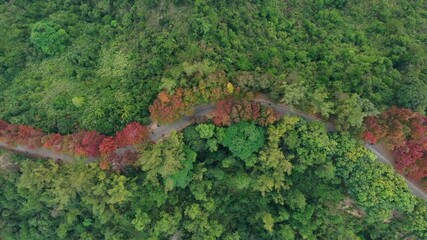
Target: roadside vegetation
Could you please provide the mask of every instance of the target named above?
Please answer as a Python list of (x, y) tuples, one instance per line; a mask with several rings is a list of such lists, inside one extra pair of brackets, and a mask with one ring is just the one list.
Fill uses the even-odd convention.
[[(427, 203), (411, 194), (402, 175), (427, 188), (427, 49), (426, 41), (427, 9), (422, 1), (391, 0), (355, 1), (339, 0), (299, 1), (223, 0), (63, 1), (0, 1), (0, 144), (5, 147), (43, 149), (72, 156), (76, 160), (66, 164), (52, 160), (30, 159), (5, 152), (0, 153), (0, 239), (171, 239), (304, 239), (427, 239)], [(211, 105), (215, 110), (206, 116), (194, 120), (196, 124), (152, 142), (150, 125), (173, 123), (184, 116), (191, 116), (199, 105)], [(338, 132), (328, 132), (320, 122), (308, 122), (298, 117), (279, 118), (276, 111), (253, 100), (258, 93), (269, 97), (273, 102), (303, 111), (333, 125)], [(379, 163), (358, 138), (370, 144), (383, 144), (395, 157), (395, 168)]]
[(161, 0), (127, 1), (10, 1), (0, 3), (0, 20), (3, 24), (0, 30), (0, 98), (4, 103), (0, 109), (0, 118), (14, 124), (26, 124), (49, 132), (70, 133), (80, 130), (96, 130), (109, 136), (135, 120), (146, 125), (149, 121), (149, 107), (159, 92), (165, 89), (170, 93), (176, 92), (178, 87), (185, 88), (197, 87), (196, 98), (209, 99), (208, 95), (228, 81), (243, 91), (265, 92), (284, 103), (326, 117), (333, 117), (344, 130), (362, 126), (363, 117), (380, 112), (394, 105), (425, 113), (427, 104), (425, 27), (427, 23), (423, 1), (384, 0), (366, 1), (283, 1), (273, 0), (265, 1)]
[(166, 239), (178, 234), (183, 239), (320, 239), (426, 239), (427, 207), (425, 201), (416, 198), (410, 193), (402, 177), (396, 174), (390, 166), (377, 162), (376, 157), (347, 134), (328, 133), (320, 123), (308, 123), (298, 117), (287, 117), (266, 128), (249, 122), (240, 122), (223, 128), (207, 123), (190, 126), (181, 133), (175, 133), (165, 140), (145, 148), (138, 157), (132, 167), (127, 167), (124, 172), (102, 171), (96, 163), (87, 164), (80, 161), (62, 165), (49, 161), (22, 160), (14, 170), (2, 171), (0, 177), (2, 188), (0, 193), (1, 213), (0, 227), (3, 239), (101, 239)]

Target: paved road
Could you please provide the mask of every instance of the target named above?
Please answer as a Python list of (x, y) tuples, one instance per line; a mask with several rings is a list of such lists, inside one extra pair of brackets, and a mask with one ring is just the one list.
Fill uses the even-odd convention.
[(253, 101), (257, 102), (264, 106), (273, 108), (274, 110), (278, 112), (280, 117), (281, 117), (285, 115), (292, 115), (299, 116), (307, 120), (308, 121), (315, 121), (320, 122), (330, 131), (336, 131), (336, 128), (332, 125), (333, 124), (327, 123), (316, 117), (303, 112), (292, 108), (283, 104), (278, 104), (274, 103), (266, 98), (266, 97), (261, 95), (254, 99)]
[(178, 120), (172, 123), (168, 124), (160, 124), (159, 128), (154, 126), (158, 123), (154, 123), (149, 127), (154, 129), (153, 130), (150, 136), (150, 139), (155, 142), (157, 142), (165, 137), (166, 137), (173, 131), (177, 131), (181, 130), (194, 123), (195, 123), (196, 118), (202, 116), (206, 115), (210, 113), (215, 109), (215, 105), (213, 104), (207, 104), (203, 105), (200, 105), (194, 108), (194, 113), (190, 116), (185, 116)]
[[(382, 146), (365, 144), (365, 147), (376, 155), (378, 160), (384, 163), (392, 165), (393, 161), (390, 157), (386, 157), (384, 151), (385, 150), (381, 147)], [(409, 180), (405, 178), (404, 178), (409, 188), (412, 192), (415, 195), (425, 200), (427, 200), (427, 194), (422, 190), (415, 184)]]
[(12, 146), (6, 144), (2, 142), (0, 142), (0, 148), (6, 149), (14, 152), (32, 157), (45, 158), (56, 160), (60, 160), (64, 162), (69, 162), (76, 158), (69, 155), (62, 153), (55, 152), (44, 148), (37, 148), (31, 149), (26, 146), (22, 145), (18, 145)]
[[(181, 130), (195, 122), (196, 117), (207, 115), (213, 111), (215, 107), (213, 104), (207, 104), (203, 105), (200, 105), (194, 108), (194, 113), (190, 116), (185, 116), (173, 123), (161, 125), (153, 130), (150, 136), (151, 141), (157, 142), (168, 136), (173, 131), (177, 131)], [(329, 131), (333, 132), (337, 130), (333, 125), (322, 120), (316, 117), (297, 110), (285, 105), (272, 102), (266, 95), (258, 95), (252, 100), (259, 103), (264, 106), (270, 107), (277, 111), (280, 117), (287, 115), (292, 115), (299, 116), (309, 121), (316, 121), (322, 123)], [(71, 156), (55, 152), (45, 149), (28, 149), (23, 146), (19, 146), (11, 147), (4, 144), (0, 143), (0, 148), (3, 148), (28, 155), (45, 158), (62, 160), (66, 162), (70, 161), (74, 158)], [(377, 156), (378, 160), (384, 163), (392, 165), (394, 159), (390, 156), (386, 156), (386, 151), (381, 146), (365, 144), (366, 148), (372, 152)], [(427, 194), (412, 182), (405, 178), (406, 183), (413, 194), (427, 201)], [(96, 158), (87, 159), (87, 162), (93, 162), (97, 160)], [(152, 127), (157, 124), (155, 122)], [(121, 152), (121, 149), (116, 150)]]
[[(173, 123), (165, 125), (160, 126), (151, 136), (151, 140), (156, 142), (160, 140), (165, 137), (173, 131), (177, 131), (186, 127), (194, 123), (194, 116), (200, 116), (205, 115), (211, 113), (214, 109), (214, 105), (210, 104), (211, 105), (203, 105), (196, 107), (195, 111), (193, 116), (187, 116)], [(275, 103), (268, 99), (267, 95), (259, 95), (252, 100), (257, 102), (264, 106), (273, 108), (274, 110), (278, 112), (280, 117), (287, 115), (292, 115), (299, 116), (309, 121), (316, 121), (322, 123), (326, 127), (328, 131), (334, 132), (337, 129), (331, 124), (326, 122), (321, 119), (314, 116), (292, 108), (283, 104), (279, 104)], [(393, 161), (392, 157), (388, 156), (389, 157), (383, 156), (386, 155), (384, 150), (381, 146), (375, 145), (371, 145), (365, 144), (365, 147), (376, 155), (378, 160), (384, 163), (392, 165)], [(420, 188), (410, 181), (408, 179), (404, 178), (409, 188), (413, 194), (423, 199), (427, 200), (427, 194), (420, 189)]]
[[(323, 120), (316, 117), (297, 110), (295, 110), (285, 105), (272, 103), (266, 96), (261, 96), (253, 100), (261, 104), (272, 108), (279, 112), (280, 116), (287, 115), (294, 115), (299, 116), (309, 121), (314, 121), (321, 122), (328, 130), (332, 132), (336, 131), (336, 128), (331, 124), (323, 121)], [(382, 146), (378, 145), (374, 145), (364, 144), (367, 149), (376, 155), (379, 161), (388, 164), (393, 165), (394, 160), (391, 156), (387, 156), (387, 152)], [(409, 188), (413, 194), (427, 201), (427, 194), (419, 187), (408, 179), (404, 178)]]

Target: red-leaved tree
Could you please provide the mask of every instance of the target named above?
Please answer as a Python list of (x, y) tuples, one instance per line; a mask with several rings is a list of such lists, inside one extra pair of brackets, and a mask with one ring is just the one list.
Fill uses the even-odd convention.
[(115, 137), (105, 137), (99, 147), (99, 150), (102, 156), (104, 156), (108, 155), (116, 150), (118, 147), (114, 138)]
[(364, 133), (363, 131), (362, 137), (364, 140), (364, 141), (369, 143), (370, 144), (376, 144), (378, 140), (378, 138), (373, 133), (369, 131), (365, 131)]
[(277, 121), (278, 117), (278, 113), (273, 109), (272, 108), (268, 108), (262, 107), (261, 110), (261, 115), (258, 119), (257, 123), (262, 126), (266, 126), (273, 123)]
[(102, 162), (100, 166), (100, 167), (105, 169), (108, 168), (112, 169), (114, 171), (119, 172), (123, 172), (127, 166), (129, 166), (134, 165), (138, 157), (138, 155), (136, 151), (131, 150), (127, 149), (122, 152), (118, 152), (118, 151), (111, 153), (108, 157), (107, 162)]
[(427, 127), (427, 118), (419, 113), (406, 109), (393, 107), (377, 116), (366, 117), (364, 120), (366, 130), (362, 134), (363, 139), (367, 142), (374, 143), (381, 140), (391, 150), (392, 150), (396, 159), (396, 169), (415, 179), (419, 179), (427, 177), (427, 165), (426, 161), (427, 141), (426, 133)]
[(0, 137), (1, 135), (1, 131), (5, 130), (6, 128), (7, 130), (8, 125), (9, 125), (6, 121), (0, 120)]
[(91, 131), (85, 133), (82, 139), (82, 143), (84, 150), (85, 154), (90, 157), (94, 157), (99, 156), (100, 152), (99, 149), (100, 145), (105, 137), (105, 136), (96, 131)]
[(79, 132), (72, 134), (72, 145), (74, 149), (74, 155), (94, 157), (99, 156), (100, 152), (99, 151), (99, 147), (105, 137), (105, 136), (95, 131), (85, 132), (87, 131), (79, 131)]
[[(416, 180), (424, 179), (427, 178), (427, 157), (425, 154), (424, 157), (418, 160), (416, 164), (411, 166), (411, 171), (409, 171), (408, 176), (413, 179)], [(427, 186), (426, 182), (424, 182), (424, 186), (427, 191)]]
[(424, 153), (424, 147), (419, 144), (415, 142), (409, 141), (411, 142), (405, 142), (400, 146), (396, 148), (395, 148), (393, 152), (396, 158), (396, 166), (397, 170), (402, 171), (411, 167), (411, 166), (416, 164), (418, 160), (419, 160), (423, 157)]
[(260, 106), (258, 103), (246, 101), (247, 100), (243, 100), (238, 102), (233, 102), (232, 110), (230, 116), (232, 120), (234, 123), (242, 121), (257, 121), (259, 116), (260, 116)]
[(230, 98), (226, 99), (225, 99), (218, 102), (213, 113), (214, 117), (213, 118), (213, 122), (215, 125), (222, 126), (228, 126), (232, 123), (231, 120), (231, 113), (233, 105), (233, 100)]
[(10, 144), (12, 144), (16, 142), (19, 138), (19, 129), (18, 125), (12, 124), (7, 124), (7, 126), (2, 130), (1, 131), (2, 138), (4, 139), (5, 143)]
[(42, 146), (48, 149), (53, 150), (58, 152), (62, 150), (62, 143), (63, 137), (61, 134), (55, 133), (56, 134), (52, 134), (46, 135), (43, 139), (44, 142)]
[(23, 125), (19, 125), (18, 128), (18, 134), (16, 142), (20, 144), (21, 144), (25, 145), (31, 149), (37, 147), (41, 147), (41, 139), (44, 134), (43, 133), (40, 129), (36, 129), (29, 126)]
[(367, 130), (362, 134), (363, 139), (368, 142), (372, 144), (375, 144), (378, 140), (379, 139), (383, 138), (387, 133), (387, 126), (384, 125), (379, 123), (377, 117), (371, 116), (369, 116), (364, 119), (365, 126)]
[(116, 142), (117, 146), (122, 147), (128, 146), (131, 145), (139, 144), (148, 139), (149, 133), (148, 128), (136, 122), (134, 122), (127, 125), (126, 126), (122, 131), (116, 133)]
[(366, 131), (362, 134), (365, 140), (369, 140), (376, 139), (385, 142), (390, 149), (395, 149), (393, 148), (404, 146), (406, 141), (415, 141), (422, 143), (426, 141), (426, 123), (427, 125), (426, 117), (421, 115), (420, 113), (413, 112), (408, 109), (404, 109), (393, 107), (387, 111), (382, 113), (378, 116), (372, 116), (365, 118), (364, 122)]
[(150, 113), (151, 117), (154, 121), (163, 122), (163, 123), (172, 122), (177, 119), (178, 119), (189, 110), (186, 102), (184, 100), (184, 90), (180, 88), (176, 89), (174, 94), (170, 94), (165, 91), (160, 92), (157, 99), (153, 103), (149, 108)]
[(86, 133), (87, 132), (81, 131), (69, 135), (71, 136), (71, 140), (70, 144), (73, 148), (73, 154), (79, 156), (84, 156), (85, 154), (85, 148), (83, 145), (82, 141)]
[(275, 111), (270, 108), (266, 108), (262, 107), (259, 103), (246, 101), (247, 100), (239, 101), (234, 101), (230, 98), (221, 101), (217, 104), (215, 109), (213, 113), (213, 124), (220, 126), (228, 126), (232, 123), (236, 123), (242, 121), (253, 121), (258, 124), (264, 126), (272, 123), (277, 120), (277, 115)]

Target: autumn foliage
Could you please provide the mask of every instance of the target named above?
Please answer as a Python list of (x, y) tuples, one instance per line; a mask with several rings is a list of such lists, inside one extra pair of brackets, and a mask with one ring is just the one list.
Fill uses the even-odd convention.
[(427, 118), (419, 113), (413, 112), (411, 110), (392, 107), (392, 108), (376, 117), (367, 117), (364, 121), (366, 130), (362, 134), (363, 139), (367, 142), (374, 144), (378, 141), (384, 142), (389, 149), (393, 151), (396, 159), (396, 169), (406, 174), (410, 177), (416, 179), (427, 178), (427, 139), (426, 135), (427, 125)]
[(44, 142), (43, 147), (47, 148), (48, 149), (53, 150), (58, 152), (61, 151), (62, 147), (62, 143), (63, 137), (61, 134), (55, 133), (57, 134), (50, 134), (45, 136), (44, 138)]
[(165, 122), (171, 122), (179, 118), (185, 113), (188, 108), (187, 102), (184, 102), (184, 90), (180, 88), (177, 88), (174, 94), (170, 94), (165, 91), (160, 92), (157, 99), (152, 104), (149, 109), (151, 117), (154, 121)]
[(99, 152), (100, 150), (101, 155), (107, 155), (115, 151), (118, 147), (114, 138), (112, 137), (105, 137), (99, 147)]
[(6, 122), (2, 120), (0, 120), (0, 131), (1, 131), (5, 130), (8, 126), (9, 124)]
[(81, 131), (68, 135), (62, 135), (57, 133), (51, 134), (45, 134), (40, 130), (24, 125), (9, 124), (0, 120), (0, 141), (8, 145), (21, 145), (31, 149), (34, 148), (43, 148), (60, 153), (76, 156), (87, 157), (97, 157), (102, 156), (100, 164), (101, 168), (106, 169), (110, 168), (116, 171), (124, 169), (125, 165), (134, 163), (136, 159), (136, 152), (125, 148), (128, 146), (142, 143), (148, 139), (149, 132), (147, 127), (135, 122), (129, 124), (121, 131), (117, 132), (115, 136), (108, 137), (103, 135), (96, 131)]
[(108, 156), (107, 161), (105, 161), (105, 160), (101, 162), (100, 167), (104, 169), (110, 169), (117, 172), (121, 172), (124, 171), (127, 166), (129, 166), (134, 165), (138, 157), (138, 153), (136, 151), (130, 150), (127, 149), (122, 152), (118, 153), (119, 152), (114, 152)]
[(18, 128), (18, 135), (16, 140), (18, 144), (26, 145), (30, 148), (34, 148), (42, 146), (41, 145), (41, 137), (43, 136), (43, 132), (41, 130), (32, 128), (33, 127), (23, 125), (19, 125)]
[(227, 99), (219, 102), (218, 102), (214, 111), (214, 116), (213, 121), (215, 125), (222, 126), (227, 126), (231, 124), (231, 113), (233, 105), (233, 100), (231, 99)]
[(244, 100), (240, 101), (235, 101), (230, 98), (221, 101), (217, 104), (213, 114), (214, 115), (213, 120), (214, 124), (220, 126), (228, 126), (233, 123), (236, 123), (242, 121), (253, 121), (258, 124), (264, 126), (274, 122), (277, 120), (277, 116), (274, 110), (270, 108), (264, 108), (258, 103)]
[(90, 157), (94, 157), (99, 156), (100, 152), (99, 151), (99, 147), (105, 137), (105, 136), (95, 131), (90, 131), (92, 132), (86, 132), (82, 140), (82, 145), (84, 149), (85, 154)]
[(418, 169), (414, 169), (417, 165), (417, 161), (422, 159), (425, 150), (423, 146), (418, 143), (410, 141), (411, 142), (405, 142), (400, 146), (396, 147), (393, 151), (396, 157), (396, 161), (400, 164), (397, 164), (397, 169), (401, 171), (406, 170), (410, 172), (413, 172), (410, 170), (416, 170)]
[(148, 128), (136, 122), (134, 122), (129, 124), (121, 131), (116, 133), (116, 140), (115, 140), (118, 147), (123, 147), (131, 145), (138, 144), (148, 139), (149, 133)]
[(10, 144), (14, 144), (25, 145), (30, 149), (42, 146), (41, 145), (41, 137), (43, 136), (43, 132), (41, 130), (33, 128), (29, 126), (22, 125), (8, 124), (2, 120), (0, 123), (0, 136), (5, 143)]
[(85, 134), (82, 130), (71, 135), (71, 144), (74, 148), (73, 151), (75, 155), (80, 156), (84, 156), (85, 152), (85, 147), (84, 147), (82, 142)]
[(19, 140), (18, 139), (19, 134), (18, 133), (19, 129), (18, 125), (12, 124), (9, 124), (2, 126), (2, 129), (0, 129), (0, 135), (4, 142), (8, 144), (16, 144), (14, 143)]
[(217, 71), (208, 75), (207, 77), (196, 86), (189, 88), (177, 88), (172, 93), (165, 91), (160, 92), (155, 100), (149, 109), (152, 120), (164, 123), (172, 122), (178, 119), (182, 116), (190, 113), (191, 106), (198, 104), (205, 103), (217, 102), (227, 97), (240, 94), (240, 89), (227, 81), (225, 72), (221, 71)]

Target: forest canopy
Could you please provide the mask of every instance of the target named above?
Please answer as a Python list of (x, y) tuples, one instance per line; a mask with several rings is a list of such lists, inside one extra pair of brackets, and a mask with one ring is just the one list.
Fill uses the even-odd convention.
[[(390, 166), (376, 162), (375, 157), (347, 134), (327, 133), (324, 127), (316, 123), (308, 123), (297, 117), (286, 117), (275, 125), (271, 125), (265, 135), (266, 141), (260, 148), (253, 144), (248, 157), (241, 159), (227, 143), (227, 131), (243, 131), (253, 129), (253, 125), (244, 122), (226, 127), (219, 127), (209, 124), (196, 125), (186, 129), (183, 133), (174, 133), (166, 140), (152, 146), (142, 152), (134, 168), (122, 173), (103, 171), (95, 164), (87, 164), (80, 161), (62, 165), (49, 161), (34, 161), (9, 156), (10, 166), (4, 164), (0, 176), (1, 186), (0, 227), (3, 239), (167, 239), (177, 235), (182, 239), (353, 239), (400, 239), (408, 237), (422, 239), (426, 237), (427, 215), (427, 206), (425, 202), (414, 197), (409, 191), (402, 177), (396, 174)], [(324, 157), (314, 158), (321, 153)]]
[(77, 130), (96, 130), (109, 136), (134, 120), (145, 125), (149, 120), (149, 106), (161, 90), (172, 92), (179, 87), (187, 88), (201, 85), (199, 98), (203, 99), (210, 90), (222, 84), (220, 80), (209, 81), (211, 73), (223, 71), (226, 79), (244, 91), (262, 91), (287, 104), (296, 105), (301, 109), (327, 117), (334, 117), (343, 128), (360, 127), (363, 117), (394, 105), (425, 113), (427, 103), (426, 34), (426, 9), (421, 1), (385, 0), (365, 1), (286, 1), (272, 0), (266, 1), (168, 0), (122, 1), (23, 1), (3, 1), (0, 5), (0, 20), (3, 24), (0, 31), (0, 99), (4, 104), (0, 111), (0, 118), (12, 123), (32, 125), (49, 132), (71, 133)]
[[(350, 239), (427, 239), (427, 202), (412, 195), (405, 181), (416, 180), (418, 185), (427, 187), (427, 8), (423, 1), (393, 0), (148, 0), (136, 1), (89, 0), (0, 0), (0, 147), (15, 150), (52, 153), (69, 159), (32, 159), (0, 151), (0, 239), (198, 239)], [(394, 156), (396, 172), (391, 166), (378, 162), (375, 155), (366, 149), (358, 139), (370, 144), (382, 143)], [(289, 113), (320, 121), (308, 122)]]

